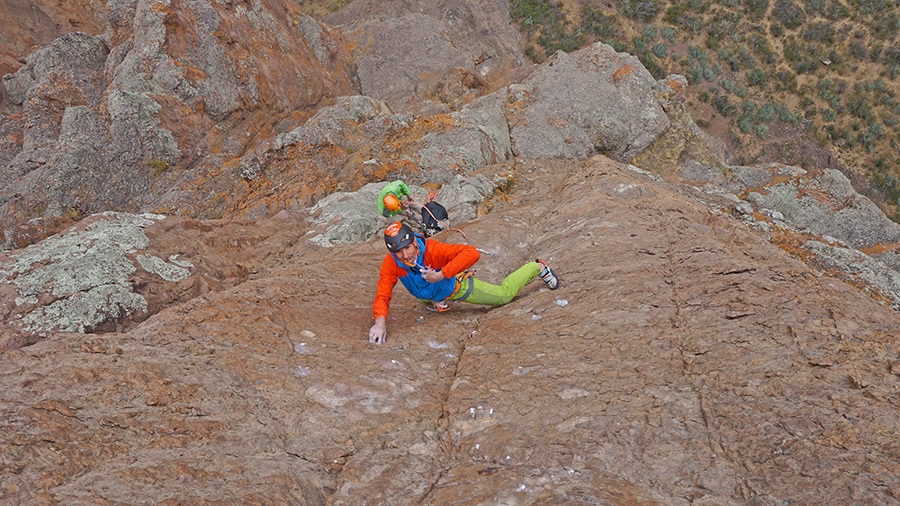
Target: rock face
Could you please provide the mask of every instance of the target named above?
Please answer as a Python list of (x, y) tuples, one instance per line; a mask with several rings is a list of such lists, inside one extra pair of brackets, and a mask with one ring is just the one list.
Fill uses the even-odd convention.
[[(92, 0), (73, 0), (62, 2), (51, 0), (0, 0), (0, 33), (4, 34), (0, 44), (0, 76), (15, 72), (23, 63), (27, 55), (64, 34), (78, 31), (94, 34), (102, 33), (106, 28), (106, 20), (102, 7)], [(0, 86), (0, 97), (4, 93)]]
[[(28, 55), (24, 66), (4, 78), (0, 148), (0, 216), (5, 248), (18, 248), (62, 229), (86, 215), (107, 210), (183, 215), (204, 218), (256, 218), (272, 216), (281, 210), (307, 207), (334, 191), (354, 191), (369, 183), (399, 177), (418, 183), (446, 184), (484, 166), (510, 161), (513, 156), (583, 158), (600, 152), (628, 162), (670, 129), (668, 80), (657, 84), (635, 58), (599, 44), (568, 55), (561, 52), (544, 65), (527, 67), (505, 2), (355, 2), (329, 19), (342, 31), (294, 11), (290, 2), (266, 2), (253, 5), (203, 1), (157, 8), (149, 1), (110, 3), (106, 11), (107, 30), (105, 34), (69, 33)], [(673, 95), (683, 103), (683, 89)]]
[(671, 123), (653, 93), (654, 81), (649, 73), (634, 56), (615, 53), (611, 46), (598, 43), (569, 55), (560, 51), (513, 92), (526, 102), (521, 120), (514, 122), (511, 131), (516, 153), (529, 158), (548, 157), (583, 158), (599, 152), (621, 161), (628, 161), (643, 151), (668, 128)]
[[(154, 255), (166, 262), (176, 252), (199, 266), (198, 258), (228, 258), (239, 250), (248, 281), (173, 304), (126, 331), (90, 334), (54, 333), (34, 345), (2, 353), (1, 378), (3, 504), (177, 503), (354, 504), (658, 504), (892, 504), (900, 493), (900, 466), (893, 436), (898, 429), (895, 331), (900, 315), (840, 281), (823, 276), (760, 237), (735, 218), (601, 156), (584, 162), (521, 163), (515, 189), (488, 214), (459, 226), (472, 243), (487, 251), (477, 265), (479, 278), (493, 282), (536, 255), (549, 260), (563, 280), (557, 292), (534, 280), (510, 305), (494, 309), (455, 303), (449, 313), (434, 314), (397, 288), (385, 346), (368, 345), (366, 337), (382, 248), (380, 240), (325, 248), (307, 245), (303, 227), (278, 225), (281, 218), (254, 223), (275, 232), (262, 242), (244, 241), (223, 228), (199, 256), (184, 249), (194, 242), (179, 237), (211, 225), (157, 221), (143, 229), (151, 241), (182, 245)], [(444, 231), (443, 240), (462, 241), (459, 232)], [(559, 197), (547, 207), (547, 190)]]
[[(1, 504), (299, 504), (303, 505), (650, 504), (670, 505), (896, 504), (900, 495), (897, 331), (900, 318), (899, 229), (839, 173), (782, 166), (728, 167), (728, 153), (702, 134), (684, 110), (685, 78), (673, 75), (655, 82), (635, 58), (600, 43), (529, 67), (503, 1), (355, 1), (323, 23), (303, 15), (294, 2), (172, 1), (107, 1), (104, 18), (89, 25), (82, 2), (31, 9), (31, 23), (69, 12), (85, 31), (32, 30), (35, 50), (0, 62), (9, 67), (0, 96), (0, 222), (5, 234), (0, 266), (0, 492)], [(494, 283), (535, 257), (548, 260), (563, 280), (557, 292), (535, 279), (507, 306), (492, 308), (455, 303), (449, 313), (434, 314), (397, 287), (384, 346), (367, 343), (378, 267), (385, 253), (379, 232), (390, 221), (374, 212), (374, 196), (394, 177), (406, 180), (419, 200), (435, 189), (453, 224), (437, 238), (479, 247), (478, 278)]]
[(337, 32), (294, 11), (293, 3), (280, 1), (251, 5), (206, 1), (160, 5), (153, 1), (109, 2), (106, 11), (106, 34), (68, 33), (29, 55), (21, 69), (4, 77), (3, 111), (10, 111), (0, 118), (0, 127), (12, 141), (3, 144), (0, 208), (6, 230), (35, 216), (50, 219), (108, 210), (131, 211), (166, 209), (197, 197), (179, 193), (179, 185), (207, 178), (225, 162), (256, 151), (257, 136), (267, 140), (278, 123), (293, 117), (307, 117), (313, 110), (354, 89), (349, 56)]
[[(227, 221), (207, 222), (150, 214), (136, 215), (108, 212), (84, 219), (75, 226), (36, 245), (0, 256), (0, 305), (2, 317), (0, 346), (5, 350), (33, 343), (54, 331), (78, 333), (123, 330), (173, 304), (187, 301), (211, 291), (220, 291), (246, 281), (252, 272), (258, 274), (265, 264), (256, 259), (248, 267), (245, 249), (253, 244), (255, 256), (268, 257), (267, 245), (293, 239), (306, 228), (306, 221), (296, 213), (282, 213), (268, 225)], [(289, 228), (288, 239), (283, 238), (282, 228)]]
[(354, 59), (357, 63), (361, 93), (384, 101), (397, 110), (421, 110), (439, 104), (458, 106), (468, 101), (490, 82), (502, 77), (505, 72), (526, 64), (520, 45), (521, 38), (510, 18), (508, 2), (499, 0), (476, 1), (382, 0), (357, 0), (338, 12), (326, 17), (327, 22), (342, 30), (352, 42)]

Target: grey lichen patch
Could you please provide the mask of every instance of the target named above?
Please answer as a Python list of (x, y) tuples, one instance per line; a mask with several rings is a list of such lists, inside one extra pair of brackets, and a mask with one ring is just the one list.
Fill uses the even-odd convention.
[(136, 311), (146, 311), (148, 307), (146, 299), (130, 291), (130, 286), (125, 286), (112, 284), (95, 287), (83, 292), (76, 293), (67, 298), (58, 300), (47, 306), (40, 307), (24, 316), (21, 321), (24, 330), (38, 333), (53, 329), (65, 332), (75, 332), (82, 333), (104, 322), (115, 320), (123, 316), (129, 315)]
[(81, 332), (132, 313), (147, 310), (147, 301), (140, 295), (133, 293), (128, 278), (137, 268), (126, 255), (147, 247), (150, 241), (142, 230), (164, 216), (150, 214), (138, 215), (107, 212), (80, 231), (74, 230), (51, 237), (12, 256), (14, 262), (11, 268), (0, 272), (0, 282), (14, 286), (17, 292), (16, 305), (38, 305), (42, 294), (53, 295), (49, 304), (27, 309), (19, 322), (24, 330), (39, 333), (55, 330)]
[(190, 271), (182, 267), (171, 264), (156, 256), (142, 254), (136, 258), (143, 269), (162, 278), (167, 281), (173, 282), (177, 282), (190, 276)]

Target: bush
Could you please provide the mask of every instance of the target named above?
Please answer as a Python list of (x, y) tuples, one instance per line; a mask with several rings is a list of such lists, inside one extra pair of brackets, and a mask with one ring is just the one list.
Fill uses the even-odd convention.
[(643, 22), (652, 22), (657, 16), (661, 9), (659, 3), (655, 0), (620, 0), (617, 6), (618, 11), (623, 15), (633, 20)]
[[(558, 50), (570, 52), (581, 47), (584, 43), (583, 34), (579, 31), (573, 31), (569, 29), (563, 5), (560, 1), (536, 0), (510, 0), (510, 16), (522, 29), (529, 36), (539, 32), (540, 34), (537, 41), (544, 49), (547, 54), (551, 54)], [(533, 59), (537, 59), (537, 51), (532, 49), (529, 56)], [(526, 47), (526, 55), (529, 52)]]
[(835, 42), (835, 29), (831, 23), (821, 22), (817, 22), (807, 26), (803, 31), (802, 35), (805, 40), (812, 42), (818, 42), (829, 45), (833, 45)]
[(742, 0), (743, 7), (747, 14), (750, 18), (757, 21), (761, 20), (767, 11), (769, 4), (769, 0)]
[(617, 16), (613, 14), (606, 15), (598, 8), (585, 7), (582, 11), (581, 29), (585, 34), (597, 37), (601, 41), (605, 42), (616, 39), (620, 37), (619, 23), (617, 21)]
[(738, 122), (738, 126), (740, 130), (744, 133), (750, 133), (753, 131), (754, 125), (751, 117), (744, 115)]
[(849, 17), (850, 13), (846, 6), (839, 2), (832, 0), (809, 0), (806, 4), (806, 11), (809, 16), (820, 16), (831, 21), (837, 21)]
[(792, 38), (791, 37), (784, 46), (783, 52), (785, 59), (789, 62), (800, 62), (803, 58), (803, 47)]
[(775, 105), (771, 102), (767, 102), (757, 111), (757, 117), (759, 121), (766, 122), (771, 122), (775, 117), (776, 113), (776, 109)]
[(772, 23), (770, 27), (770, 32), (774, 38), (779, 39), (783, 38), (784, 34), (784, 28), (782, 24), (776, 23)]
[(764, 124), (757, 124), (754, 129), (755, 134), (761, 139), (765, 139), (768, 135), (769, 131), (769, 127)]
[(847, 99), (847, 107), (852, 115), (867, 122), (873, 122), (875, 118), (873, 110), (869, 102), (869, 97), (862, 93), (855, 93)]
[(664, 39), (670, 43), (675, 43), (675, 29), (669, 26), (665, 26), (661, 28), (661, 34)]
[(722, 116), (727, 117), (732, 115), (736, 113), (737, 108), (731, 103), (726, 95), (722, 95), (713, 100), (713, 106)]
[[(799, 122), (799, 116), (790, 111), (791, 110), (784, 106), (780, 106), (778, 109), (778, 115), (779, 119), (783, 122), (788, 123), (795, 125)], [(813, 117), (815, 114), (815, 109), (812, 109)]]
[(772, 16), (787, 29), (795, 29), (803, 25), (806, 20), (806, 15), (804, 11), (791, 0), (777, 0), (772, 11)]
[(663, 19), (667, 23), (681, 27), (695, 35), (699, 34), (703, 29), (703, 19), (700, 15), (704, 14), (709, 7), (709, 0), (689, 0), (686, 2), (680, 2), (674, 3), (667, 9)]
[(850, 54), (854, 57), (859, 60), (863, 60), (868, 56), (868, 51), (865, 46), (861, 43), (857, 41), (852, 41), (849, 46)]
[(651, 52), (657, 57), (662, 59), (666, 57), (668, 50), (666, 44), (662, 43), (658, 43), (652, 47)]
[(884, 52), (882, 56), (882, 60), (885, 64), (890, 65), (900, 65), (900, 47), (896, 46), (889, 46)]
[(764, 87), (767, 81), (768, 76), (765, 72), (760, 69), (754, 69), (747, 73), (747, 78), (748, 86), (755, 86)]
[(686, 74), (686, 78), (689, 84), (694, 85), (699, 84), (703, 79), (703, 71), (702, 67), (694, 66), (689, 69)]

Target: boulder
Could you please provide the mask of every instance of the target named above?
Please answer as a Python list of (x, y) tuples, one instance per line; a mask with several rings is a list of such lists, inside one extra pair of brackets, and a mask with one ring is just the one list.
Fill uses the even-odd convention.
[(434, 100), (453, 105), (462, 96), (474, 91), (476, 95), (485, 82), (496, 82), (509, 70), (527, 64), (520, 46), (521, 37), (510, 19), (508, 2), (496, 0), (484, 1), (440, 1), (356, 0), (337, 12), (324, 18), (328, 23), (342, 30), (353, 43), (353, 54), (358, 67), (358, 77), (362, 93), (384, 101), (397, 111), (420, 110)]
[(654, 79), (633, 55), (615, 52), (610, 45), (597, 43), (569, 54), (559, 51), (537, 68), (520, 84), (511, 89), (510, 108), (518, 113), (509, 118), (513, 154), (529, 158), (554, 157), (581, 159), (600, 152), (618, 161), (627, 162), (639, 154), (668, 129), (671, 124), (654, 91)]

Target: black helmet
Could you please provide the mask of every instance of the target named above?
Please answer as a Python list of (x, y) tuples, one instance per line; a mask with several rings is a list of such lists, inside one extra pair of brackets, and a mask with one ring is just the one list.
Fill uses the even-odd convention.
[(396, 253), (413, 242), (414, 238), (414, 234), (411, 228), (405, 224), (400, 222), (395, 222), (388, 226), (384, 233), (384, 238), (387, 249), (391, 252)]

